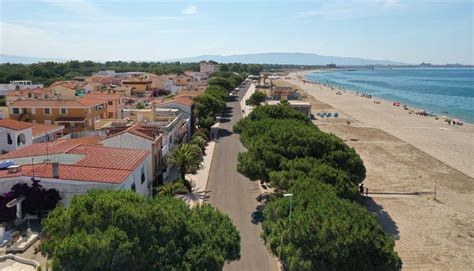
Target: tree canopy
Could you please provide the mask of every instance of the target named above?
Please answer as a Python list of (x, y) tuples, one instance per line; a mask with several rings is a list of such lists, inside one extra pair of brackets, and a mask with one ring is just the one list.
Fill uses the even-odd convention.
[(103, 63), (88, 61), (69, 61), (64, 63), (48, 62), (44, 62), (27, 65), (25, 64), (0, 64), (0, 83), (7, 83), (13, 80), (29, 80), (47, 85), (59, 80), (70, 80), (77, 76), (90, 76), (93, 72), (97, 72), (103, 70), (113, 70), (117, 72), (123, 72), (136, 71), (149, 72), (157, 74), (169, 74), (173, 73), (180, 74), (188, 70), (195, 71), (199, 71), (199, 63), (189, 63), (173, 62), (169, 63), (149, 62), (136, 62), (110, 61)]
[(240, 258), (240, 235), (228, 216), (221, 213), (207, 203), (190, 209), (183, 201), (169, 197), (159, 196), (152, 200), (140, 196), (132, 191), (114, 190), (92, 190), (86, 194), (73, 197), (67, 209), (55, 208), (42, 223), (47, 238), (42, 245), (42, 251), (52, 257), (54, 270), (221, 270), (225, 262)]
[(39, 216), (41, 218), (51, 210), (55, 208), (58, 203), (61, 199), (59, 193), (56, 189), (44, 189), (39, 180), (33, 179), (32, 180), (31, 184), (25, 183), (18, 183), (13, 186), (10, 192), (5, 193), (4, 195), (0, 195), (0, 222), (9, 222), (16, 218), (16, 208), (9, 208), (4, 205), (19, 196), (25, 196), (25, 199), (22, 203), (22, 207), (23, 213)]
[(256, 90), (246, 101), (246, 105), (254, 106), (258, 106), (266, 100), (266, 95), (264, 92)]
[[(333, 187), (313, 180), (309, 178), (300, 178), (290, 191), (293, 195), (293, 199), (285, 198), (279, 198), (268, 203), (264, 211), (263, 238), (270, 248), (281, 260), (286, 270), (401, 270), (401, 261), (394, 249), (394, 242), (392, 238), (384, 233), (374, 217), (368, 213), (365, 208), (348, 200), (338, 198)], [(292, 215), (290, 223), (289, 216), (289, 203), (292, 199)]]

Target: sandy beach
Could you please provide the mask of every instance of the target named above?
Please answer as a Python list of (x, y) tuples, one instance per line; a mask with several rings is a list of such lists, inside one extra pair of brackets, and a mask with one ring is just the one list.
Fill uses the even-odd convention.
[[(396, 239), (396, 248), (404, 263), (404, 270), (474, 270), (474, 200), (474, 125), (458, 126), (449, 125), (444, 120), (410, 114), (401, 107), (392, 106), (392, 101), (381, 100), (380, 104), (373, 103), (377, 98), (367, 99), (349, 91), (340, 90), (317, 84), (302, 82), (302, 73), (290, 74), (291, 79), (277, 82), (277, 84), (292, 84), (307, 93), (306, 101), (311, 102), (313, 115), (319, 112), (339, 112), (339, 118), (319, 118), (313, 122), (324, 131), (333, 133), (343, 139), (360, 154), (367, 169), (367, 177), (363, 184), (369, 189), (369, 196), (366, 200), (367, 207), (375, 213), (386, 231)], [(436, 188), (436, 201), (434, 193)]]

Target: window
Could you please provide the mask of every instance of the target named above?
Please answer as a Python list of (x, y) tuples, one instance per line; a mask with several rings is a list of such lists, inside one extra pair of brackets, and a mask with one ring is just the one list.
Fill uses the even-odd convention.
[(14, 142), (13, 141), (11, 136), (8, 132), (7, 136), (7, 140), (9, 145), (10, 145)]
[(20, 109), (18, 108), (13, 108), (12, 110), (12, 114), (16, 115), (20, 114)]
[(51, 108), (44, 108), (44, 114), (46, 115), (50, 115), (51, 113)]
[(145, 179), (145, 174), (144, 167), (142, 167), (141, 170), (141, 184), (143, 184), (144, 183), (146, 178)]
[(18, 135), (17, 141), (17, 145), (20, 147), (21, 145), (25, 145), (26, 143), (26, 138), (24, 134), (22, 133)]
[(132, 191), (136, 191), (136, 187), (134, 182), (131, 186), (131, 189)]
[(108, 101), (108, 105), (113, 105), (113, 101)]
[(67, 115), (68, 113), (68, 109), (66, 108), (61, 108), (60, 110), (60, 114), (63, 115)]

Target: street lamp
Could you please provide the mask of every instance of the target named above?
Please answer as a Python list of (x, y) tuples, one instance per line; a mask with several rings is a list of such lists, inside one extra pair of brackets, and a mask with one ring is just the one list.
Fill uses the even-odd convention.
[(289, 193), (290, 194), (284, 194), (284, 197), (290, 197), (290, 212), (289, 217), (290, 231), (289, 240), (291, 240), (291, 224), (292, 220), (291, 222), (292, 210), (292, 200), (293, 194)]

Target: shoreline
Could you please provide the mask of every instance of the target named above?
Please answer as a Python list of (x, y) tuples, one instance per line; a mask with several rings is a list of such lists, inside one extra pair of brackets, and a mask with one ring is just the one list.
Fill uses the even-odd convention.
[[(303, 80), (309, 83), (318, 84), (340, 89), (341, 90), (349, 91), (353, 93), (357, 92), (362, 93), (361, 91), (356, 91), (352, 89), (344, 87), (341, 87), (333, 84), (327, 83), (326, 84), (306, 78), (306, 75), (310, 73), (319, 72), (339, 70), (341, 69), (330, 69), (324, 70), (320, 69), (318, 70), (310, 70), (302, 72), (298, 72), (294, 73), (298, 76), (302, 76), (303, 77), (299, 80)], [(474, 122), (467, 121), (464, 119), (460, 117), (453, 116), (449, 116), (449, 113), (445, 115), (442, 115), (443, 113), (432, 111), (433, 112), (440, 118), (445, 118), (453, 120), (453, 119), (457, 119), (461, 121), (464, 125), (470, 125), (474, 126)], [(406, 103), (407, 106), (411, 109), (417, 111), (424, 111), (429, 112), (432, 110), (428, 110), (415, 106), (409, 104), (411, 103)], [(395, 102), (388, 99), (376, 96), (377, 95), (369, 94), (374, 98), (388, 102)], [(402, 103), (401, 106), (403, 105)]]
[[(317, 83), (304, 83), (302, 78), (302, 72), (289, 74), (289, 79), (284, 79), (289, 83), (297, 86), (305, 92), (320, 101), (330, 105), (339, 111), (341, 115), (346, 114), (361, 126), (366, 127), (378, 128), (397, 137), (469, 176), (474, 178), (474, 168), (473, 164), (474, 158), (474, 125), (465, 122), (463, 126), (454, 125), (450, 125), (441, 118), (437, 120), (433, 117), (426, 117), (413, 114), (408, 114), (408, 110), (404, 110), (402, 106), (393, 106), (391, 101), (376, 98), (381, 102), (378, 104), (373, 103), (374, 99), (369, 99), (356, 95), (356, 93), (347, 89), (341, 90), (333, 88)], [(338, 91), (342, 95), (336, 95)]]

